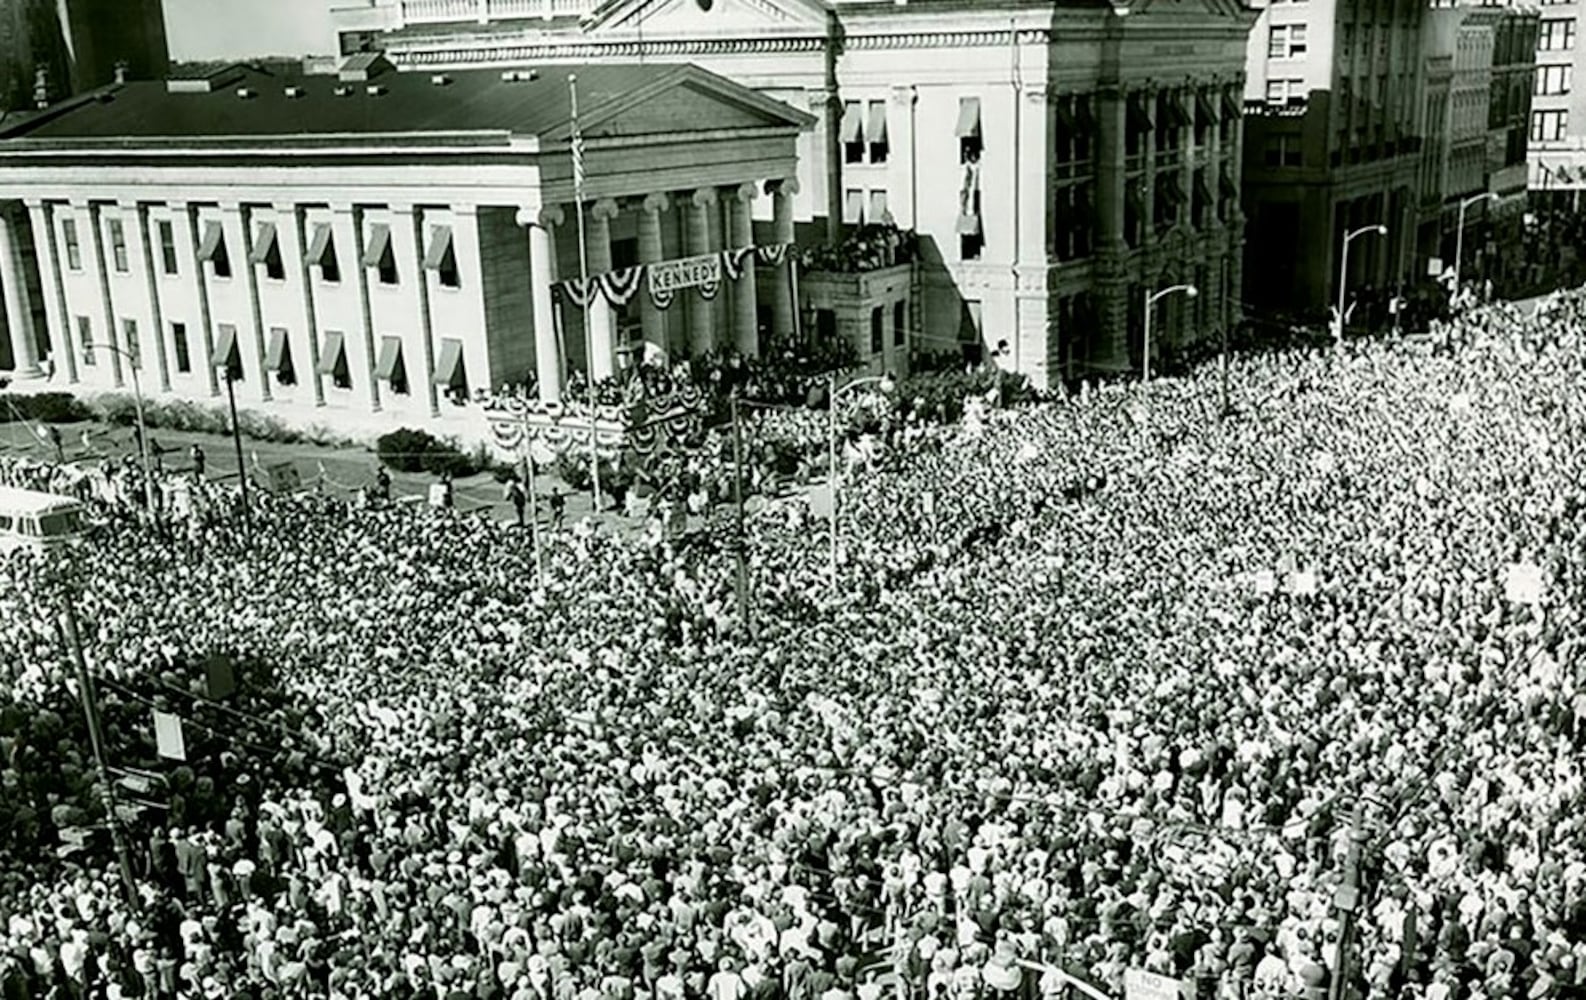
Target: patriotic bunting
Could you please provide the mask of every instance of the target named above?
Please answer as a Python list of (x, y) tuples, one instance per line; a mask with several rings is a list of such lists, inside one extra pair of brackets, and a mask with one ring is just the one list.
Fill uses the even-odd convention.
[(735, 281), (743, 274), (745, 261), (755, 252), (756, 248), (751, 246), (721, 252), (723, 270), (728, 279)]
[(592, 292), (597, 285), (597, 279), (590, 279), (586, 282), (582, 279), (568, 279), (558, 283), (564, 295), (578, 308), (587, 308), (591, 301)]
[(596, 282), (601, 292), (613, 306), (624, 306), (631, 300), (638, 290), (645, 273), (645, 268), (641, 265), (612, 271), (598, 276), (592, 280)]
[[(648, 285), (651, 301), (658, 310), (668, 310), (677, 295), (677, 288), (656, 288), (649, 266), (642, 264), (610, 271), (584, 279), (566, 279), (552, 285), (573, 305), (579, 308), (588, 308), (597, 292), (614, 306), (625, 306), (637, 295), (641, 286)], [(788, 260), (793, 245), (784, 243), (765, 246), (749, 246), (720, 252), (723, 277), (729, 281), (736, 281), (751, 272), (754, 260), (772, 266), (780, 265)], [(719, 294), (721, 281), (694, 286), (703, 299), (712, 300)]]

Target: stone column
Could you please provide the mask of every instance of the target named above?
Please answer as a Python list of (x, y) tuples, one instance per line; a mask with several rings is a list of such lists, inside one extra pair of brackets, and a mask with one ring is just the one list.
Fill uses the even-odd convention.
[[(599, 291), (590, 290), (586, 315), (589, 324), (590, 374), (596, 381), (611, 377), (614, 373), (616, 315), (610, 303)], [(587, 237), (588, 273), (592, 277), (612, 270), (610, 224), (620, 210), (617, 202), (609, 197), (598, 200), (591, 206)]]
[(154, 262), (147, 203), (121, 202), (120, 207), (131, 223), (127, 237), (131, 244), (129, 256), (135, 261), (134, 267), (141, 269), (145, 282), (151, 329), (158, 369), (160, 391), (167, 392), (171, 390), (170, 370), (160, 293)]
[(1128, 311), (1125, 260), (1128, 250), (1125, 237), (1125, 208), (1128, 179), (1124, 130), (1127, 126), (1127, 107), (1125, 94), (1117, 83), (1099, 88), (1096, 94), (1096, 115), (1098, 127), (1096, 204), (1098, 239), (1096, 298), (1098, 330), (1094, 332), (1092, 357), (1086, 358), (1086, 375), (1093, 368), (1120, 370), (1128, 365), (1127, 331)]
[[(796, 265), (790, 245), (787, 260), (777, 269), (780, 273), (772, 283), (773, 294), (772, 323), (773, 339), (782, 345), (790, 342), (796, 333), (796, 321), (792, 270)], [(773, 198), (773, 243), (791, 245), (794, 241), (795, 229), (793, 211), (793, 200), (799, 189), (797, 178), (789, 178), (768, 182), (766, 188)]]
[[(423, 375), (431, 417), (439, 417), (441, 413), (438, 388), (434, 378), (436, 362), (432, 320), (429, 301), (429, 273), (422, 265), (425, 244), (422, 213), (411, 204), (401, 205), (392, 204), (391, 209), (393, 222), (392, 229), (393, 239), (398, 230), (404, 229), (409, 233), (415, 256), (404, 265), (398, 260), (399, 274), (406, 272), (415, 290), (417, 311), (419, 317), (424, 359)], [(393, 243), (391, 252), (396, 253), (399, 244)]]
[[(1228, 291), (1225, 320), (1231, 332), (1242, 318), (1244, 297), (1243, 264), (1246, 219), (1240, 198), (1235, 197), (1227, 226), (1230, 240)], [(1242, 157), (1243, 135), (1242, 123), (1236, 122), (1230, 133), (1230, 140), (1227, 147), (1219, 150), (1228, 162), (1231, 181), (1237, 190), (1242, 191)], [(1238, 79), (1232, 86), (1242, 95), (1244, 79)]]
[[(100, 209), (92, 203), (84, 205), (92, 247), (92, 257), (101, 294), (102, 312), (102, 331), (94, 340), (121, 348), (115, 321), (115, 308), (104, 251), (103, 222)], [(112, 368), (114, 385), (121, 389), (125, 380), (121, 355), (115, 351), (107, 351)]]
[(18, 379), (40, 379), (43, 373), (39, 361), (25, 268), (20, 253), (15, 203), (7, 203), (0, 211), (0, 281), (3, 285), (4, 305), (13, 356), (13, 376)]
[(893, 88), (891, 99), (891, 113), (888, 120), (889, 144), (888, 168), (889, 207), (897, 225), (904, 230), (916, 228), (916, 190), (915, 109), (917, 101), (917, 88), (910, 85)]
[[(664, 253), (660, 214), (668, 210), (670, 202), (666, 194), (657, 192), (644, 197), (638, 222), (638, 252), (640, 262), (647, 265), (661, 262)], [(654, 344), (669, 356), (670, 352), (666, 315), (655, 306), (649, 295), (647, 281), (636, 296), (639, 306), (644, 339), (647, 344)]]
[(30, 215), (35, 244), (38, 250), (39, 265), (53, 355), (63, 369), (69, 385), (79, 381), (76, 355), (72, 340), (73, 333), (60, 270), (60, 260), (55, 236), (53, 208), (49, 203), (31, 199), (26, 202)]
[[(690, 202), (687, 233), (689, 255), (707, 254), (714, 250), (712, 216), (718, 201), (715, 188), (700, 188), (693, 192)], [(714, 345), (714, 302), (699, 294), (697, 289), (690, 289), (686, 291), (688, 302), (690, 341), (689, 347), (691, 354), (698, 355), (710, 351)]]
[[(233, 276), (240, 274), (245, 283), (250, 305), (250, 318), (259, 374), (260, 399), (266, 403), (272, 400), (271, 373), (266, 368), (267, 347), (261, 303), (258, 291), (257, 265), (252, 263), (253, 243), (253, 210), (239, 203), (221, 206), (227, 223), (240, 231), (241, 254), (231, 258)], [(239, 356), (243, 346), (239, 343)]]
[[(325, 406), (324, 377), (320, 373), (320, 345), (311, 269), (307, 259), (306, 218), (302, 206), (291, 203), (279, 203), (275, 206), (278, 234), (278, 249), (283, 255), (284, 270), (290, 275), (295, 269), (298, 282), (308, 345), (309, 377), (316, 406)], [(295, 257), (297, 266), (294, 270), (288, 255)]]
[(555, 312), (552, 285), (557, 279), (553, 234), (555, 226), (564, 222), (564, 213), (558, 206), (549, 206), (537, 212), (526, 208), (520, 209), (516, 217), (519, 225), (528, 227), (533, 333), (535, 342), (536, 372), (539, 398), (545, 402), (560, 402), (562, 380), (561, 351), (556, 333)]
[[(332, 233), (335, 240), (338, 230), (349, 237), (345, 243), (352, 250), (351, 269), (356, 275), (360, 310), (360, 339), (364, 346), (369, 403), (371, 412), (379, 413), (382, 408), (379, 380), (377, 373), (380, 346), (375, 334), (368, 279), (368, 270), (362, 263), (364, 251), (364, 213), (360, 207), (349, 203), (332, 204), (334, 219)], [(343, 267), (341, 273), (344, 281), (349, 271)], [(338, 262), (346, 261), (347, 257), (342, 257)], [(311, 265), (305, 261), (305, 270)]]
[(198, 249), (200, 245), (196, 211), (184, 202), (171, 202), (170, 207), (185, 235), (190, 264), (189, 270), (196, 285), (200, 314), (200, 327), (204, 348), (202, 359), (207, 372), (210, 395), (214, 398), (220, 394), (220, 380), (214, 356), (214, 337), (206, 268), (205, 264), (198, 259)]
[(1148, 86), (1138, 93), (1154, 126), (1143, 134), (1141, 144), (1144, 160), (1144, 174), (1141, 204), (1142, 224), (1141, 246), (1146, 250), (1146, 260), (1149, 267), (1155, 264), (1154, 251), (1157, 241), (1155, 222), (1156, 181), (1157, 177), (1156, 160), (1157, 152), (1155, 136), (1159, 113), (1157, 106), (1157, 88)]
[[(744, 258), (742, 275), (732, 288), (736, 347), (745, 357), (755, 357), (758, 353), (758, 322), (757, 273), (755, 256), (752, 252)], [(757, 187), (752, 183), (745, 183), (730, 191), (731, 223), (730, 244), (733, 249), (753, 246), (752, 207)]]

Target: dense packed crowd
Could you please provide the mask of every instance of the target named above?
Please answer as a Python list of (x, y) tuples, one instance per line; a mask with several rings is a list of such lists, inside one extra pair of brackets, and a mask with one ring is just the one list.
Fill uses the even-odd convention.
[[(1217, 419), (1216, 370), (994, 415), (883, 449), (880, 474), (850, 475), (841, 490), (839, 571), (830, 574), (825, 523), (801, 496), (770, 504), (749, 523), (754, 620), (736, 620), (731, 563), (683, 539), (620, 536), (577, 525), (549, 535), (552, 571), (539, 589), (527, 533), (455, 515), (262, 496), (250, 548), (212, 487), (199, 487), (189, 532), (119, 522), (74, 558), (85, 656), (98, 684), (113, 765), (139, 769), (121, 787), (137, 910), (123, 898), (54, 611), (56, 570), (22, 555), (0, 567), (0, 995), (123, 997), (501, 997), (537, 1000), (817, 1000), (1061, 995), (1064, 970), (1118, 997), (1128, 968), (1167, 974), (1218, 1000), (1321, 995), (1335, 969), (1335, 888), (1353, 863), (1364, 887), (1350, 985), (1368, 996), (1460, 1000), (1578, 995), (1586, 981), (1586, 690), (1581, 674), (1586, 436), (1581, 425), (1586, 298), (1572, 296), (1529, 319), (1499, 305), (1469, 313), (1432, 354), (1389, 343), (1235, 361), (1235, 416)], [(186, 718), (186, 763), (157, 761), (154, 708)], [(205, 695), (206, 656), (233, 657), (240, 690), (218, 704)], [(1530, 591), (1510, 593), (1512, 567), (1528, 567)]]

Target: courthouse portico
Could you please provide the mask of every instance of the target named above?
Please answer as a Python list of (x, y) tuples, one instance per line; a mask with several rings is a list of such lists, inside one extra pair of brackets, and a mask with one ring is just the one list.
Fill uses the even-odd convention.
[(422, 422), (448, 419), (478, 392), (536, 380), (542, 399), (556, 399), (569, 370), (609, 375), (642, 340), (670, 353), (731, 345), (754, 351), (762, 331), (789, 334), (794, 320), (785, 270), (740, 252), (743, 274), (706, 296), (685, 288), (661, 305), (644, 293), (618, 305), (601, 293), (586, 296), (591, 332), (586, 350), (583, 305), (554, 286), (580, 275), (579, 208), (574, 194), (569, 76), (576, 73), (585, 168), (583, 221), (591, 276), (675, 258), (791, 242), (796, 139), (811, 117), (694, 66), (665, 65), (395, 73), (373, 56), (353, 57), (331, 77), (231, 66), (198, 79), (123, 84), (0, 127), (0, 277), (13, 372), (21, 381), (41, 378), (46, 354), (64, 387), (113, 390), (131, 381), (121, 354), (93, 348), (106, 343), (139, 358), (142, 390), (197, 399), (222, 395), (227, 362), (238, 375), (238, 402), (291, 420), (356, 425), (358, 415), (384, 413)]

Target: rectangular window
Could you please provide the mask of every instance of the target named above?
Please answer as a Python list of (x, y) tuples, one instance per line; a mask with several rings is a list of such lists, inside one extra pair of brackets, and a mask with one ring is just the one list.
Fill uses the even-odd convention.
[(816, 326), (817, 342), (821, 344), (834, 344), (837, 337), (837, 321), (835, 311), (830, 309), (816, 309)]
[[(1538, 96), (1563, 96), (1571, 92), (1573, 64), (1538, 66), (1534, 93)], [(1495, 104), (1501, 114), (1502, 104)]]
[(1269, 28), (1268, 43), (1268, 57), (1274, 59), (1301, 58), (1307, 53), (1307, 24), (1290, 24), (1288, 25), (1276, 25)]
[(868, 113), (866, 135), (870, 164), (883, 164), (887, 162), (889, 151), (889, 145), (886, 114), (887, 106), (885, 101), (871, 101), (868, 106)]
[(123, 319), (123, 338), (126, 351), (133, 367), (141, 370), (141, 355), (138, 338), (138, 328), (136, 320), (130, 319)]
[(78, 316), (77, 321), (82, 361), (85, 366), (95, 366), (92, 325), (91, 320), (85, 316)]
[(907, 306), (905, 302), (896, 302), (893, 307), (893, 347), (905, 347), (907, 340), (907, 331), (906, 327), (907, 319)]
[(61, 224), (68, 268), (74, 271), (82, 271), (81, 251), (78, 231), (75, 220), (71, 218), (63, 218)]
[(460, 278), (455, 251), (453, 247), (451, 226), (431, 226), (429, 242), (423, 263), (425, 268), (436, 271), (439, 283), (443, 288), (456, 289), (460, 287)]
[(844, 201), (843, 220), (845, 224), (858, 225), (864, 222), (863, 214), (864, 204), (864, 192), (856, 189), (847, 189), (845, 193)]
[(161, 248), (163, 273), (167, 275), (177, 275), (179, 271), (177, 251), (174, 238), (174, 226), (169, 220), (157, 220), (156, 226)]
[(877, 355), (884, 353), (884, 332), (885, 312), (884, 307), (878, 306), (872, 308), (870, 318), (870, 354)]
[(955, 131), (959, 140), (960, 164), (978, 163), (982, 155), (983, 145), (981, 126), (981, 114), (979, 98), (966, 97), (960, 99), (959, 116)]
[(1567, 125), (1567, 110), (1546, 110), (1533, 112), (1532, 117), (1531, 140), (1535, 142), (1561, 141), (1565, 136)]
[(1576, 24), (1574, 18), (1552, 18), (1541, 20), (1537, 51), (1570, 51), (1573, 47)]
[(191, 372), (191, 358), (185, 322), (171, 322), (171, 334), (177, 373), (187, 374)]
[(840, 136), (844, 151), (844, 162), (848, 164), (860, 164), (864, 163), (865, 147), (865, 138), (863, 132), (863, 116), (862, 103), (855, 101), (845, 102), (840, 128)]
[(127, 249), (123, 224), (120, 219), (108, 219), (108, 223), (113, 259), (113, 267), (117, 273), (125, 273), (129, 272)]

